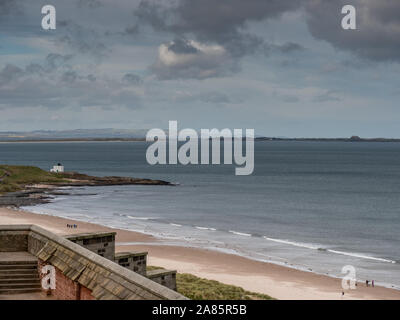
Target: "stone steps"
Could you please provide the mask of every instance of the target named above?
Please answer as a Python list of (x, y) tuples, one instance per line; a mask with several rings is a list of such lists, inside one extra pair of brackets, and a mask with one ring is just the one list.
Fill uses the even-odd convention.
[[(0, 272), (0, 282), (1, 280), (12, 279), (26, 279), (33, 278), (38, 278), (38, 275), (36, 274), (33, 275), (32, 272), (22, 273), (18, 273), (18, 269), (17, 271), (13, 270), (16, 272), (12, 273), (8, 273)], [(25, 269), (24, 271), (26, 271)]]
[(39, 281), (31, 281), (33, 282), (17, 283), (12, 283), (0, 284), (0, 292), (5, 289), (32, 289), (36, 288), (40, 289), (41, 287), (41, 286)]
[(35, 283), (37, 284), (39, 280), (39, 277), (35, 277), (31, 276), (28, 278), (14, 278), (4, 279), (0, 279), (0, 286), (4, 284), (26, 284)]
[(37, 262), (33, 260), (21, 260), (12, 259), (8, 260), (0, 260), (0, 294), (13, 294), (30, 293), (37, 292), (41, 291), (41, 285), (38, 270)]
[(2, 264), (4, 265), (0, 265), (0, 272), (4, 270), (37, 270), (37, 264)]
[(36, 265), (36, 261), (27, 261), (15, 260), (12, 260), (8, 261), (0, 261), (0, 266), (5, 265)]
[(42, 290), (35, 288), (28, 288), (22, 289), (24, 288), (20, 288), (18, 289), (0, 289), (0, 294), (17, 294), (32, 293), (39, 292)]
[(37, 269), (8, 269), (6, 270), (0, 270), (0, 278), (3, 275), (7, 275), (24, 274), (28, 274), (37, 273)]

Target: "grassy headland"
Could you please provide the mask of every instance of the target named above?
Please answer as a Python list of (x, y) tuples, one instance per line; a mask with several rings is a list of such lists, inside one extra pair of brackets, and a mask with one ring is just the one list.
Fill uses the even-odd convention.
[[(97, 177), (75, 172), (54, 173), (48, 172), (39, 168), (31, 166), (22, 166), (0, 165), (0, 206), (11, 206), (16, 207), (27, 206), (50, 202), (52, 196), (61, 193), (55, 190), (60, 187), (74, 186), (78, 187), (91, 186), (133, 185), (174, 185), (166, 181), (126, 177), (118, 177), (114, 176), (108, 177)], [(64, 195), (69, 194), (64, 192)]]
[[(177, 291), (181, 294), (193, 300), (265, 300), (273, 300), (273, 298), (267, 295), (247, 291), (240, 287), (226, 284), (213, 280), (204, 279), (191, 274), (183, 273), (177, 273), (176, 282), (177, 280)], [(160, 267), (148, 266), (146, 270), (164, 269)]]
[(26, 186), (36, 184), (57, 184), (67, 182), (61, 174), (47, 172), (39, 168), (31, 166), (20, 166), (0, 165), (0, 194), (9, 192), (13, 192), (23, 190)]

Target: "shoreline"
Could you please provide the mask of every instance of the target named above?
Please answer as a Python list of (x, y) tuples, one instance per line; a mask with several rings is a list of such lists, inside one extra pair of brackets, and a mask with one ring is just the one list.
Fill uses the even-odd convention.
[[(362, 283), (358, 283), (357, 290), (346, 290), (343, 298), (342, 296), (341, 279), (271, 263), (259, 261), (233, 254), (208, 249), (185, 246), (179, 246), (163, 244), (163, 240), (150, 235), (133, 231), (112, 228), (91, 223), (42, 214), (37, 214), (27, 211), (0, 207), (0, 224), (36, 224), (58, 234), (63, 235), (86, 232), (105, 231), (112, 231), (117, 232), (116, 241), (116, 252), (127, 251), (149, 251), (148, 264), (176, 270), (181, 273), (190, 273), (200, 277), (219, 281), (223, 283), (239, 286), (247, 290), (266, 294), (278, 299), (318, 300), (377, 299), (400, 299), (400, 290), (377, 286), (368, 288)], [(78, 225), (78, 229), (67, 229), (66, 224), (72, 222)], [(123, 243), (138, 243), (128, 245)]]

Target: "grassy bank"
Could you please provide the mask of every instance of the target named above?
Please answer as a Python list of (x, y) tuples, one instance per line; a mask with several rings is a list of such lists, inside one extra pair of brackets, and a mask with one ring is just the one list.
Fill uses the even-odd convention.
[(57, 174), (53, 173), (47, 172), (39, 168), (31, 166), (20, 166), (0, 165), (0, 193), (13, 192), (23, 190), (26, 185), (64, 182), (65, 180)]
[[(176, 278), (177, 284), (177, 291), (188, 298), (195, 300), (272, 300), (273, 298), (267, 295), (247, 291), (240, 287), (229, 285), (213, 280), (203, 279), (191, 274), (182, 274), (178, 273)], [(147, 270), (162, 269), (161, 267), (157, 267), (149, 266)]]

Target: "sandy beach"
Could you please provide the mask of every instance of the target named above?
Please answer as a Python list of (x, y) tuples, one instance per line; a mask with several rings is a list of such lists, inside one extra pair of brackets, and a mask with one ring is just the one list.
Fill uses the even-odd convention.
[[(162, 241), (151, 236), (135, 232), (109, 228), (104, 226), (51, 216), (35, 214), (19, 210), (0, 208), (0, 224), (35, 224), (61, 235), (76, 233), (100, 231), (117, 231), (116, 242), (116, 252), (144, 250), (149, 252), (148, 264), (176, 270), (181, 273), (190, 273), (198, 276), (242, 287), (247, 290), (267, 294), (278, 299), (314, 300), (329, 299), (333, 300), (360, 299), (400, 299), (400, 291), (382, 287), (366, 287), (364, 283), (359, 283), (356, 290), (348, 290), (342, 298), (341, 279), (316, 274), (297, 270), (269, 263), (260, 262), (234, 255), (203, 249), (162, 245)], [(67, 228), (67, 224), (76, 223), (79, 227), (75, 229)], [(127, 242), (141, 242), (137, 245), (120, 245)]]

